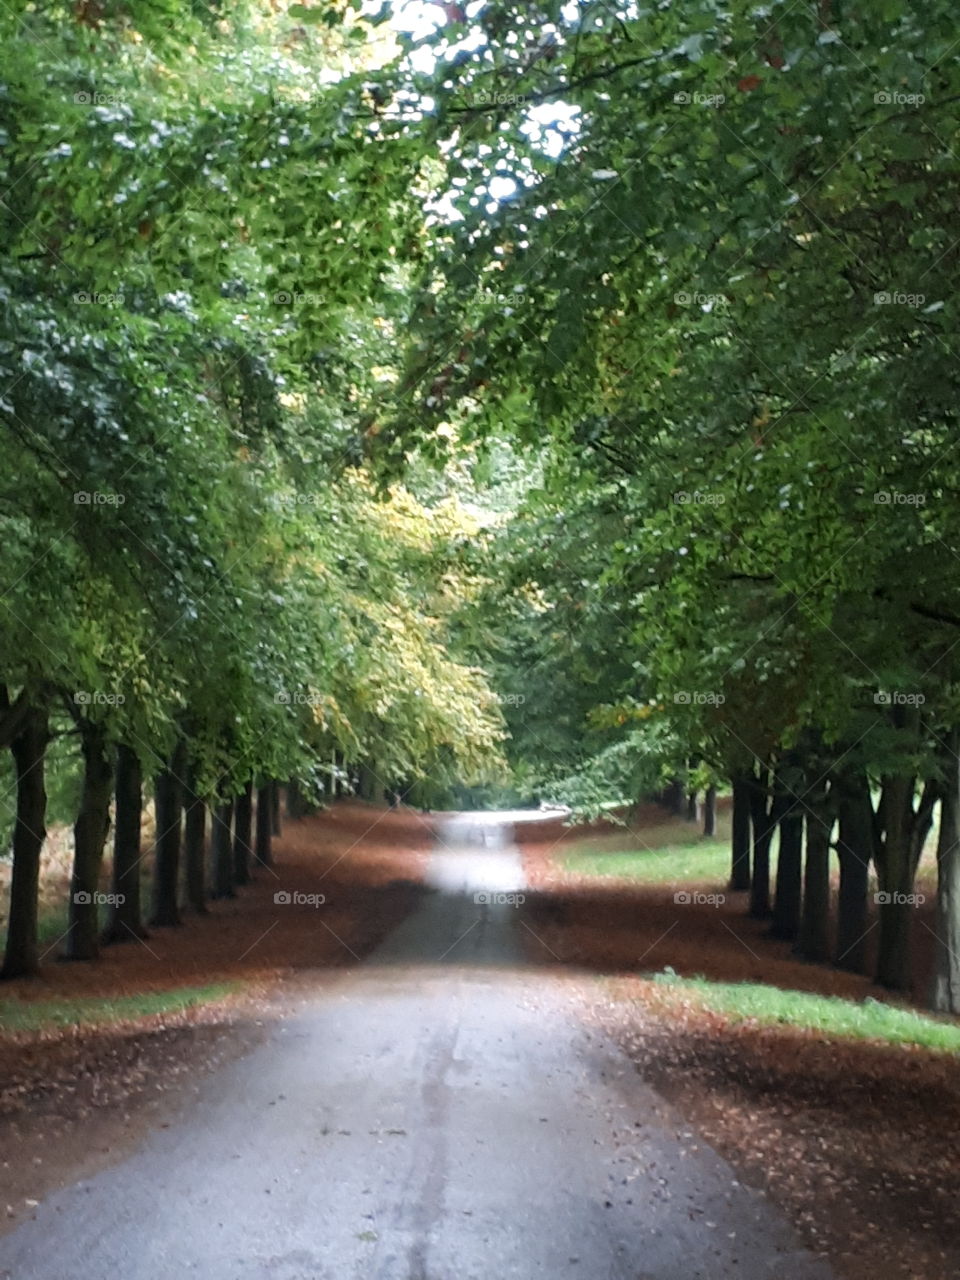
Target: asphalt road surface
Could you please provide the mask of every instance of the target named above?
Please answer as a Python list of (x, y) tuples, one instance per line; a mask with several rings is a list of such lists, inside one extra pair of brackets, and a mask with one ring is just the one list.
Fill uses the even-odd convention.
[(805, 1250), (777, 1210), (736, 1176), (640, 1079), (620, 1050), (579, 1024), (564, 973), (525, 962), (522, 865), (508, 824), (465, 814), (442, 827), (428, 873), (435, 891), (368, 959), (345, 974), (327, 974), (262, 1046), (212, 1075), (168, 1128), (158, 1129), (124, 1162), (47, 1198), (29, 1220), (0, 1241), (0, 1276), (18, 1280), (356, 1280), (575, 1280), (831, 1280), (830, 1268)]

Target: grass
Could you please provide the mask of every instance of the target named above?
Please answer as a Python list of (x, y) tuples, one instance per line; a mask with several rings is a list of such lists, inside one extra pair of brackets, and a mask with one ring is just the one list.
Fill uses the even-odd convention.
[(653, 976), (655, 981), (692, 997), (701, 1006), (726, 1016), (732, 1021), (750, 1021), (769, 1026), (785, 1025), (819, 1032), (823, 1035), (879, 1041), (899, 1045), (914, 1045), (943, 1052), (960, 1053), (960, 1026), (893, 1005), (867, 998), (861, 1002), (785, 989), (762, 984), (714, 982), (701, 977), (683, 978), (669, 970)]
[(567, 870), (579, 875), (623, 878), (643, 883), (666, 884), (677, 882), (697, 882), (725, 883), (729, 877), (730, 856), (728, 836), (706, 839), (693, 830), (688, 841), (682, 836), (664, 845), (651, 848), (603, 851), (584, 842), (563, 855), (563, 863)]
[(221, 983), (195, 987), (184, 987), (114, 998), (30, 999), (10, 998), (0, 999), (0, 1033), (14, 1033), (63, 1028), (104, 1026), (141, 1019), (161, 1014), (176, 1013), (224, 998), (239, 989), (238, 983)]

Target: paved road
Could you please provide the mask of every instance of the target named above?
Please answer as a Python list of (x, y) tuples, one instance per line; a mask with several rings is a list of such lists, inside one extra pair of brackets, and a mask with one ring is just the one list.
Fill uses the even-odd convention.
[(363, 964), (344, 976), (327, 976), (263, 1046), (207, 1079), (197, 1102), (122, 1163), (45, 1200), (33, 1218), (0, 1241), (0, 1276), (23, 1280), (373, 1280), (727, 1280), (830, 1280), (830, 1270), (803, 1250), (778, 1213), (759, 1195), (737, 1184), (733, 1171), (700, 1141), (693, 1153), (683, 1127), (616, 1049), (578, 1026), (562, 975), (523, 967), (523, 918), (510, 896), (522, 891), (522, 865), (508, 828), (465, 816), (442, 829), (428, 875), (437, 891)]

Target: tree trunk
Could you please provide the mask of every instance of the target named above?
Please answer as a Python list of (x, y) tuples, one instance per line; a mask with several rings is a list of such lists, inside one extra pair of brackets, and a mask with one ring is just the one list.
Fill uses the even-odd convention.
[(667, 787), (665, 793), (665, 804), (673, 816), (682, 817), (685, 812), (685, 790), (682, 778), (673, 777)]
[(687, 820), (695, 822), (699, 820), (699, 815), (698, 792), (692, 791), (687, 794), (686, 815)]
[(256, 863), (264, 867), (272, 865), (272, 852), (271, 848), (272, 830), (272, 790), (269, 784), (258, 788), (256, 802), (255, 855)]
[(234, 876), (236, 885), (244, 885), (250, 882), (250, 865), (253, 854), (251, 845), (252, 831), (252, 797), (253, 793), (252, 782), (248, 782), (236, 798), (235, 805), (234, 830)]
[(279, 782), (275, 780), (271, 784), (271, 799), (272, 833), (273, 837), (280, 837), (282, 833), (281, 806), (281, 795)]
[(751, 893), (749, 915), (755, 919), (768, 919), (772, 912), (770, 889), (770, 853), (773, 836), (778, 823), (780, 807), (770, 794), (769, 785), (769, 770), (761, 768), (757, 774), (751, 776), (748, 781), (753, 854), (753, 868), (750, 886)]
[(732, 779), (733, 798), (732, 813), (731, 863), (730, 892), (742, 892), (750, 889), (751, 881), (750, 854), (750, 782), (745, 774), (737, 774)]
[(116, 762), (114, 846), (111, 890), (114, 900), (110, 907), (107, 926), (102, 939), (104, 943), (123, 942), (146, 937), (142, 920), (141, 883), (142, 768), (137, 753), (131, 748), (122, 744), (117, 747)]
[(301, 819), (306, 814), (306, 803), (299, 780), (295, 778), (290, 778), (287, 783), (286, 790), (286, 809), (287, 817), (293, 820)]
[(772, 937), (791, 941), (797, 938), (801, 912), (803, 855), (803, 813), (791, 804), (779, 818), (779, 839), (774, 906), (770, 933)]
[(866, 973), (866, 938), (869, 931), (867, 903), (870, 861), (874, 854), (873, 810), (868, 780), (864, 774), (842, 779), (838, 786), (838, 812), (839, 820), (837, 848), (840, 869), (835, 964), (837, 968), (857, 973)]
[(214, 885), (213, 894), (214, 898), (235, 897), (233, 877), (234, 872), (231, 834), (231, 826), (233, 814), (233, 801), (217, 803), (214, 809), (211, 834), (211, 847)]
[(205, 837), (207, 807), (202, 797), (197, 794), (195, 773), (191, 772), (184, 795), (185, 808), (184, 827), (184, 849), (186, 892), (187, 900), (191, 908), (199, 914), (207, 914), (206, 895)]
[(13, 862), (7, 936), (1, 978), (9, 979), (36, 975), (39, 971), (38, 925), (38, 903), (40, 859), (45, 836), (46, 795), (44, 781), (44, 759), (48, 737), (47, 714), (37, 708), (32, 708), (21, 721), (10, 746), (16, 773), (16, 816), (12, 842)]
[(830, 953), (830, 863), (831, 834), (834, 820), (832, 797), (826, 784), (817, 784), (809, 794), (809, 806), (806, 812), (806, 844), (804, 868), (802, 917), (797, 951), (806, 959), (817, 962), (827, 961)]
[(70, 891), (68, 922), (64, 958), (72, 960), (95, 960), (99, 954), (99, 910), (100, 900), (99, 881), (104, 847), (110, 824), (109, 809), (112, 790), (112, 770), (106, 747), (106, 734), (103, 726), (82, 720), (80, 724), (81, 742), (84, 770), (80, 808), (74, 826), (74, 857)]
[(960, 747), (960, 734), (955, 730), (950, 736), (950, 751), (946, 762), (947, 768), (940, 813), (940, 828), (937, 851), (938, 876), (934, 963), (930, 1003), (935, 1012), (960, 1014), (960, 777), (957, 752)]
[(169, 766), (156, 775), (154, 786), (155, 810), (155, 853), (153, 887), (153, 900), (151, 922), (155, 927), (180, 925), (179, 892), (181, 841), (181, 821), (184, 796), (181, 778), (184, 771), (184, 749), (181, 743), (175, 751)]
[(909, 900), (912, 889), (912, 843), (914, 779), (903, 774), (884, 778), (881, 803), (884, 827), (884, 836), (877, 868), (880, 891), (877, 895), (879, 910), (879, 944), (875, 979), (878, 984), (893, 990), (908, 992), (911, 987), (911, 940), (913, 907)]
[(717, 824), (717, 790), (715, 786), (709, 786), (705, 793), (703, 811), (703, 837), (715, 837)]
[(360, 763), (359, 768), (359, 782), (358, 789), (360, 798), (373, 803), (385, 803), (385, 790), (384, 785), (375, 767), (366, 763)]

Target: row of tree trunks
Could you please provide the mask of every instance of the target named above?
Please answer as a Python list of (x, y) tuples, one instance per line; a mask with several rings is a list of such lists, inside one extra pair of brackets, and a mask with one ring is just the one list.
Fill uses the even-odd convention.
[[(141, 897), (143, 778), (139, 756), (126, 744), (111, 750), (102, 725), (78, 715), (83, 772), (80, 802), (74, 828), (75, 851), (70, 886), (64, 959), (96, 960), (101, 944), (145, 937)], [(21, 698), (11, 707), (5, 690), (0, 690), (0, 743), (10, 749), (16, 776), (16, 812), (12, 842), (13, 864), (7, 934), (0, 977), (10, 979), (36, 975), (39, 971), (38, 912), (41, 854), (46, 835), (45, 754), (50, 737), (49, 716), (45, 706), (28, 704)], [(187, 904), (198, 913), (207, 911), (205, 838), (207, 804), (185, 777), (187, 748), (180, 744), (168, 764), (154, 779), (156, 831), (153, 866), (152, 926), (171, 926), (180, 922), (181, 858)], [(280, 825), (278, 783), (263, 783), (254, 794), (252, 782), (237, 797), (235, 826), (233, 800), (217, 804), (211, 834), (214, 892), (233, 896), (235, 885), (249, 882), (252, 865), (269, 866), (272, 861), (272, 840)], [(110, 800), (115, 800), (114, 850), (107, 924), (101, 933), (101, 867), (110, 824)]]

